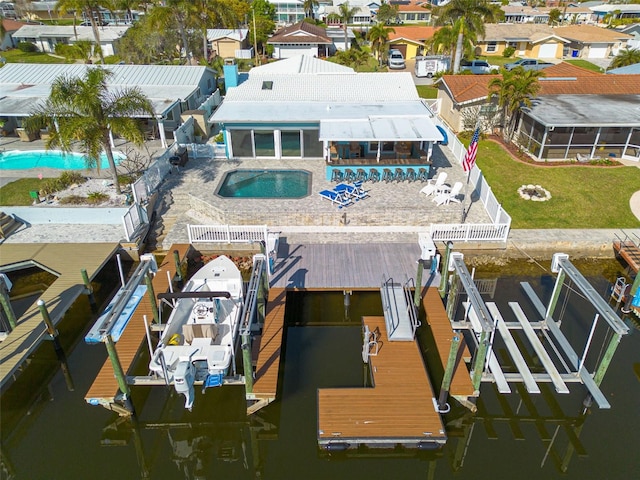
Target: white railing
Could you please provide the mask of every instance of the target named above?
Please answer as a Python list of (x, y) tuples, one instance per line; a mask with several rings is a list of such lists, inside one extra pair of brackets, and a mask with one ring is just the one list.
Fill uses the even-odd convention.
[(267, 236), (268, 230), (266, 225), (252, 226), (254, 225), (188, 225), (189, 243), (242, 243), (263, 242), (267, 246)]
[(143, 175), (132, 184), (132, 189), (134, 197), (134, 202), (142, 204), (146, 202), (151, 192), (155, 191), (162, 181), (170, 171), (172, 166), (169, 162), (169, 158), (174, 155), (178, 147), (175, 143), (173, 146), (168, 149), (152, 164), (147, 168)]
[(125, 232), (126, 241), (132, 241), (140, 227), (148, 223), (146, 211), (140, 207), (139, 203), (134, 203), (123, 216), (122, 219)]
[(510, 227), (510, 221), (509, 223), (493, 224), (431, 224), (430, 229), (431, 238), (435, 241), (440, 241), (444, 242), (451, 241), (456, 242), (485, 241), (506, 242)]

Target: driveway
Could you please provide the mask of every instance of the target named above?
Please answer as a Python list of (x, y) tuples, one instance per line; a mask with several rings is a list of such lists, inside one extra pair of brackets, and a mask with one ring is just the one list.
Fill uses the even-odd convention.
[(405, 59), (405, 65), (406, 65), (405, 69), (399, 70), (387, 70), (391, 73), (406, 72), (411, 72), (415, 85), (432, 85), (435, 79), (429, 78), (424, 77), (420, 78), (415, 76), (415, 58)]

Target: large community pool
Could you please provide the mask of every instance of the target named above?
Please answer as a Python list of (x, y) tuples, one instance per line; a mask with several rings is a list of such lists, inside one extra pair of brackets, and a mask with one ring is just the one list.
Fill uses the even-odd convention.
[(232, 198), (300, 198), (309, 195), (311, 173), (303, 170), (247, 170), (241, 169), (227, 172), (218, 189), (217, 194), (223, 197)]
[[(11, 151), (0, 152), (0, 170), (16, 170), (40, 168), (47, 168), (72, 170), (87, 169), (85, 157), (81, 154), (50, 150), (24, 151), (15, 150)], [(101, 156), (100, 168), (108, 168), (108, 161), (104, 152)], [(114, 158), (116, 165), (126, 156), (119, 152), (114, 152)]]

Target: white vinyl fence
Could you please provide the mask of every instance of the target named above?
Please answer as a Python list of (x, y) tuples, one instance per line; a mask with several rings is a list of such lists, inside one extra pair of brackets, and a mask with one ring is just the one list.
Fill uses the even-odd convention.
[(193, 244), (196, 243), (238, 243), (261, 242), (267, 243), (268, 230), (266, 225), (260, 225), (256, 226), (250, 225), (188, 225), (189, 242)]

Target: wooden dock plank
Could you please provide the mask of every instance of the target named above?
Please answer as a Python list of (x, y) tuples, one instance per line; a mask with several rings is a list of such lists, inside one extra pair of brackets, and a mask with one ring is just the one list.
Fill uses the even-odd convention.
[(369, 357), (374, 380), (374, 388), (342, 388), (318, 390), (318, 437), (320, 441), (347, 439), (355, 439), (361, 443), (390, 442), (408, 440), (416, 442), (423, 441), (446, 442), (446, 433), (439, 413), (435, 410), (433, 402), (434, 395), (417, 342), (390, 342), (387, 336), (383, 317), (363, 317), (363, 324), (368, 325), (370, 331), (378, 332), (380, 348), (377, 356)]
[[(125, 329), (116, 345), (116, 350), (121, 365), (124, 371), (128, 372), (143, 342), (146, 332), (143, 321), (145, 314), (149, 323), (153, 322), (153, 314), (148, 294), (145, 294), (138, 305)], [(119, 388), (110, 359), (107, 359), (84, 398), (88, 402), (96, 399), (102, 402), (112, 402), (118, 392)], [(158, 266), (158, 270), (154, 277), (152, 282), (155, 294), (166, 293), (169, 289), (169, 280), (167, 272), (172, 279), (175, 274), (175, 263), (173, 259), (173, 254), (168, 254)], [(183, 259), (191, 247), (189, 244), (172, 245), (168, 252), (178, 251), (179, 258)]]
[(282, 288), (271, 288), (269, 292), (269, 300), (267, 305), (265, 322), (260, 342), (256, 370), (256, 376), (253, 389), (254, 397), (261, 399), (274, 400), (276, 396), (284, 327), (284, 320), (286, 301), (286, 290)]
[(638, 273), (640, 266), (640, 247), (634, 243), (630, 241), (614, 241), (613, 246), (615, 251), (630, 267), (636, 273)]
[[(38, 299), (45, 302), (52, 321), (56, 326), (74, 302), (84, 291), (84, 284), (80, 270), (85, 269), (92, 280), (120, 247), (118, 243), (95, 243), (93, 244), (12, 244), (0, 245), (0, 260), (5, 268), (9, 266), (29, 261), (50, 271), (58, 277)], [(18, 369), (25, 360), (38, 346), (47, 333), (45, 326), (36, 302), (17, 321), (17, 326), (0, 345), (0, 386), (4, 384)]]
[[(427, 321), (431, 328), (439, 355), (444, 369), (447, 363), (453, 336), (453, 330), (437, 288), (429, 286), (423, 298), (423, 304), (427, 317)], [(450, 387), (450, 395), (454, 397), (465, 398), (473, 396), (477, 396), (472, 384), (470, 375), (462, 361), (455, 372)], [(464, 349), (463, 358), (470, 358), (470, 354), (467, 346), (465, 345), (460, 347)]]

